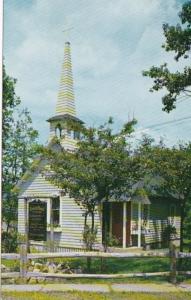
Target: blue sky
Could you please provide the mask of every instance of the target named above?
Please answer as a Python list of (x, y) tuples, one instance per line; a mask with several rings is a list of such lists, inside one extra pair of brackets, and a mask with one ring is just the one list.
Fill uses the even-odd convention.
[[(191, 100), (183, 101), (177, 105), (177, 109), (169, 114), (162, 111), (161, 97), (162, 93), (150, 93), (149, 89), (152, 84), (151, 80), (142, 76), (142, 71), (153, 65), (159, 65), (167, 61), (172, 70), (176, 70), (177, 66), (172, 53), (167, 53), (160, 47), (164, 40), (162, 32), (162, 23), (167, 22), (175, 25), (178, 21), (178, 12), (185, 1), (171, 0), (93, 0), (10, 0), (4, 2), (4, 47), (3, 51), (7, 73), (18, 79), (16, 91), (21, 100), (23, 105), (31, 111), (34, 127), (39, 130), (40, 142), (46, 143), (48, 137), (49, 127), (45, 120), (54, 115), (60, 77), (63, 54), (64, 42), (69, 39), (71, 43), (75, 93), (77, 113), (88, 125), (98, 125), (106, 120), (109, 116), (113, 116), (117, 127), (121, 125), (134, 115), (138, 121), (136, 137), (139, 138), (143, 132), (151, 135), (156, 138), (163, 137), (167, 144), (173, 144), (190, 139), (191, 127), (190, 120), (153, 127), (154, 124), (180, 119), (190, 115), (191, 107)], [(61, 32), (70, 27), (74, 28), (69, 34)], [(182, 67), (184, 62), (181, 60), (178, 65)]]

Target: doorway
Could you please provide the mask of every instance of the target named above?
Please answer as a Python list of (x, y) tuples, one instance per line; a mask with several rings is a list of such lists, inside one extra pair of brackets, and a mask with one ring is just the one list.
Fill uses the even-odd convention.
[[(130, 201), (125, 203), (120, 202), (116, 202), (104, 203), (103, 208), (103, 225), (102, 229), (103, 243), (106, 236), (111, 236), (117, 240), (117, 245), (121, 247), (123, 244), (123, 236), (125, 232), (126, 234), (125, 233), (126, 241), (126, 247), (131, 245), (131, 229), (130, 231), (131, 225), (131, 203)], [(126, 230), (124, 232), (124, 225), (126, 226)], [(126, 215), (126, 220), (124, 220), (124, 215)], [(124, 211), (125, 206), (126, 208), (126, 214)]]

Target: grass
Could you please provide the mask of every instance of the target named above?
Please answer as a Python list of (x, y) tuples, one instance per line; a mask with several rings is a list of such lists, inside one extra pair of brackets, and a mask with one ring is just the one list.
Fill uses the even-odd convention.
[[(115, 274), (126, 273), (145, 272), (143, 273), (169, 271), (170, 269), (170, 263), (169, 258), (151, 258), (148, 257), (144, 258), (103, 258), (103, 267), (101, 271), (101, 262), (100, 258), (92, 258), (91, 269), (90, 273), (95, 274)], [(54, 259), (55, 262), (60, 263), (64, 262), (68, 264), (72, 270), (81, 267), (84, 273), (87, 273), (87, 258), (71, 258), (67, 259), (63, 259)], [(191, 258), (183, 258), (182, 261), (181, 270), (191, 270)]]
[[(164, 283), (169, 282), (169, 277), (167, 276), (157, 276), (155, 277), (141, 277), (121, 278), (117, 278), (111, 279), (113, 278), (104, 279), (80, 278), (64, 279), (60, 279), (48, 280), (48, 283), (55, 283), (82, 284), (105, 284), (105, 283), (109, 284), (120, 283), (118, 284), (127, 283), (140, 283), (144, 284), (145, 283), (156, 283), (160, 284)], [(177, 283), (186, 283), (191, 284), (191, 279), (187, 279), (187, 277), (185, 276), (177, 276)]]
[(6, 267), (11, 269), (11, 271), (19, 271), (20, 266), (20, 262), (19, 260), (15, 260), (1, 259), (1, 264), (5, 265)]
[[(146, 272), (152, 272), (169, 271), (169, 258), (108, 258), (103, 260), (104, 264), (102, 272), (101, 269), (101, 262), (99, 258), (92, 259), (91, 272), (89, 273), (100, 274), (118, 274), (123, 273)], [(165, 282), (169, 280), (168, 276), (162, 276), (158, 277), (133, 278), (115, 279), (107, 279), (107, 283), (128, 283), (130, 282), (135, 283), (142, 282), (146, 283), (151, 282)], [(50, 260), (59, 263), (64, 263), (69, 265), (71, 269), (75, 269), (81, 267), (84, 273), (87, 273), (87, 262), (86, 258), (58, 258)], [(55, 279), (51, 281), (51, 279), (45, 280), (49, 282), (82, 283), (105, 283), (106, 279), (93, 279), (81, 278), (79, 279)], [(19, 271), (19, 260), (4, 260), (3, 258), (2, 263), (3, 264), (11, 269), (11, 271)], [(181, 268), (183, 270), (191, 270), (191, 259), (184, 259), (183, 264)], [(178, 276), (178, 282), (182, 282), (188, 279), (184, 276)], [(35, 260), (42, 263), (46, 263), (47, 259), (39, 259)], [(15, 282), (19, 284), (19, 279)]]
[[(103, 259), (104, 267), (102, 272), (101, 269), (101, 260), (98, 258), (93, 258), (91, 266), (91, 273), (100, 274), (98, 273), (113, 274), (137, 272), (150, 272), (169, 271), (169, 259), (167, 258), (111, 258)], [(71, 269), (75, 269), (81, 267), (84, 272), (87, 272), (86, 267), (87, 269), (87, 262), (86, 258), (70, 258), (66, 259), (65, 258), (61, 259), (50, 259), (57, 263), (67, 263)], [(13, 271), (19, 271), (19, 260), (8, 260), (2, 259), (2, 264), (9, 268)], [(38, 262), (44, 263), (47, 261), (44, 259), (37, 259)]]
[(19, 292), (8, 292), (2, 294), (2, 300), (63, 300), (118, 300), (191, 300), (191, 293), (178, 292), (172, 293), (137, 293), (133, 292), (125, 293), (113, 293), (115, 292), (103, 294), (101, 293), (79, 292), (54, 293)]
[[(101, 262), (100, 258), (93, 258), (91, 265), (91, 273), (100, 274), (100, 273), (109, 274), (131, 273), (132, 272), (150, 272), (169, 271), (169, 258), (111, 258), (103, 259), (103, 264), (104, 266), (101, 272)], [(84, 272), (87, 272), (87, 262), (86, 258), (71, 258), (67, 259), (63, 259), (53, 259), (51, 260), (57, 263), (67, 263), (71, 269), (75, 269), (81, 267)], [(38, 261), (42, 263), (46, 261), (41, 259)]]

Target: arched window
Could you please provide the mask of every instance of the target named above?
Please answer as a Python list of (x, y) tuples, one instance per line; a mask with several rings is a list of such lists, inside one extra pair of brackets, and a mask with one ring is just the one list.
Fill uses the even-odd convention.
[(55, 133), (57, 137), (57, 138), (61, 138), (62, 133), (62, 129), (60, 124), (56, 124), (58, 125), (55, 127)]

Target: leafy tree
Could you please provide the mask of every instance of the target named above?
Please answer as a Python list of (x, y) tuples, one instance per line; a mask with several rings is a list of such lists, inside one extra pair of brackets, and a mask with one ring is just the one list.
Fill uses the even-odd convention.
[(185, 229), (189, 226), (184, 222), (189, 219), (189, 214), (188, 207), (190, 206), (191, 192), (191, 144), (181, 145), (178, 147), (169, 148), (165, 146), (162, 141), (159, 145), (152, 145), (152, 140), (148, 139), (144, 139), (140, 149), (139, 148), (139, 153), (142, 157), (142, 164), (145, 164), (147, 171), (148, 176), (147, 183), (150, 183), (161, 195), (162, 193), (166, 196), (175, 197), (179, 201), (180, 205), (181, 224), (180, 233), (180, 250), (183, 251), (183, 239), (185, 235)]
[[(162, 97), (163, 107), (163, 111), (169, 112), (175, 108), (178, 100), (190, 99), (191, 93), (191, 70), (190, 65), (186, 66), (183, 71), (178, 71), (174, 73), (170, 71), (166, 63), (165, 63), (159, 67), (153, 66), (147, 71), (143, 71), (143, 75), (154, 79), (154, 84), (150, 90), (152, 92), (154, 91), (165, 90), (166, 94)], [(166, 39), (166, 43), (162, 46), (167, 52), (171, 51), (175, 51), (175, 60), (177, 61), (181, 58), (185, 59), (189, 59), (189, 55), (191, 46), (191, 1), (189, 1), (183, 4), (181, 12), (179, 14), (181, 25), (171, 26), (168, 24), (163, 24), (163, 29), (164, 35)]]
[(12, 125), (14, 122), (14, 118), (13, 116), (14, 110), (20, 103), (20, 99), (16, 96), (15, 92), (15, 88), (16, 80), (7, 75), (5, 70), (5, 66), (3, 64), (3, 94), (2, 113), (2, 128), (3, 134), (2, 138), (3, 146), (3, 150), (6, 146), (6, 143), (8, 139), (11, 132)]
[(15, 93), (15, 88), (16, 80), (7, 75), (3, 65), (3, 102), (2, 143), (3, 152), (2, 155), (3, 160), (2, 169), (2, 175), (3, 179), (2, 184), (3, 199), (2, 210), (2, 218), (5, 222), (7, 226), (7, 231), (8, 231), (10, 224), (17, 220), (17, 203), (16, 194), (12, 192), (13, 187), (15, 186), (28, 167), (36, 151), (36, 139), (38, 135), (37, 131), (33, 129), (30, 114), (26, 109), (21, 111), (19, 110), (20, 100)]
[(185, 240), (187, 240), (191, 241), (191, 197), (186, 203), (186, 207), (185, 209), (186, 213), (184, 225), (184, 236)]
[[(94, 219), (97, 206), (104, 201), (108, 201), (112, 197), (118, 198), (122, 195), (132, 193), (132, 187), (140, 178), (142, 171), (137, 157), (133, 156), (130, 144), (130, 136), (133, 130), (133, 125), (137, 122), (133, 121), (125, 124), (121, 131), (117, 133), (113, 133), (112, 128), (112, 120), (110, 119), (108, 123), (97, 128), (90, 128), (78, 127), (82, 135), (81, 140), (78, 142), (76, 151), (70, 152), (63, 149), (59, 151), (52, 149), (46, 149), (45, 154), (50, 164), (50, 168), (53, 172), (49, 173), (48, 178), (72, 197), (84, 211), (84, 232), (87, 236), (89, 248), (91, 249), (93, 244), (96, 230)], [(88, 216), (89, 216), (92, 224), (88, 226)]]

